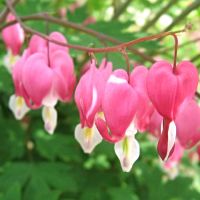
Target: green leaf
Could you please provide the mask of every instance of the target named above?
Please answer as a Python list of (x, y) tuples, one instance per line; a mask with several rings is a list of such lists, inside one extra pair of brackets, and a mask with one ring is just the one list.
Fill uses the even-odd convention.
[(128, 188), (117, 188), (114, 187), (110, 189), (109, 192), (111, 199), (118, 200), (124, 199), (135, 200), (139, 200), (139, 199), (136, 194), (135, 195), (133, 191), (131, 191), (131, 189), (127, 187)]
[(3, 196), (4, 200), (21, 200), (21, 189), (20, 184), (16, 182), (17, 183), (13, 183), (10, 188), (9, 188), (5, 194), (5, 195), (4, 198)]
[(78, 148), (77, 149), (77, 144), (75, 141), (75, 139), (67, 135), (63, 135), (55, 133), (53, 134), (55, 135), (50, 135), (42, 130), (37, 132), (36, 132), (35, 136), (34, 134), (36, 144), (36, 148), (40, 155), (47, 159), (52, 160), (56, 160), (54, 159), (59, 158), (64, 161), (77, 161), (81, 160), (81, 154)]

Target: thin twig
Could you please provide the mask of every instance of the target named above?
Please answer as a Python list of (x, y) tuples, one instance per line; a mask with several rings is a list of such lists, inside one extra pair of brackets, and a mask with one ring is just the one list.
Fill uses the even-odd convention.
[[(9, 10), (7, 6), (0, 14), (0, 24), (4, 22), (9, 12)], [(14, 6), (20, 1), (18, 0), (13, 0), (12, 5), (13, 6)]]

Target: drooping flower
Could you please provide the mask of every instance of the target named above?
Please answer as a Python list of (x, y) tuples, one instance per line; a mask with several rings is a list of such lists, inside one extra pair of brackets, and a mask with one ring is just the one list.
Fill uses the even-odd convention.
[(9, 107), (13, 113), (16, 119), (21, 120), (30, 109), (27, 105), (25, 99), (27, 96), (27, 95), (22, 82), (22, 67), (27, 56), (27, 51), (25, 51), (22, 56), (16, 63), (14, 66), (12, 74), (12, 76), (15, 88), (15, 94), (11, 95), (9, 101)]
[[(5, 43), (8, 50), (12, 50), (11, 51), (13, 55), (18, 55), (20, 52), (20, 50), (24, 41), (25, 36), (24, 33), (24, 32), (19, 23), (17, 23), (15, 24), (10, 26), (3, 29), (2, 32), (2, 36), (3, 40)], [(13, 16), (10, 12), (7, 17), (6, 22), (10, 22), (14, 20), (15, 20), (15, 16)]]
[(111, 75), (106, 83), (104, 95), (102, 101), (102, 110), (106, 119), (97, 118), (95, 123), (100, 133), (104, 139), (110, 142), (114, 143), (119, 141), (124, 138), (126, 131), (133, 120), (137, 107), (138, 103), (138, 99), (137, 94), (128, 82), (128, 73), (123, 70), (115, 70)]
[(200, 141), (200, 108), (196, 102), (192, 99), (188, 100), (187, 100), (181, 105), (177, 114), (175, 122), (177, 127), (177, 135), (180, 142), (182, 146), (186, 148), (190, 148), (192, 147)]
[(91, 153), (95, 146), (101, 142), (102, 138), (95, 126), (94, 121), (97, 116), (103, 118), (103, 114), (101, 112), (102, 97), (104, 92), (104, 88), (107, 80), (109, 76), (112, 71), (112, 63), (108, 62), (104, 59), (100, 66), (98, 70), (96, 67), (94, 61), (91, 62), (88, 70), (84, 74), (81, 78), (77, 86), (75, 93), (75, 101), (79, 111), (80, 119), (81, 124), (78, 124), (75, 129), (75, 138), (80, 144), (85, 153)]
[(176, 126), (174, 122), (178, 109), (185, 99), (193, 97), (197, 87), (198, 81), (198, 73), (196, 67), (190, 62), (186, 61), (180, 62), (174, 69), (171, 64), (165, 61), (159, 61), (154, 64), (149, 71), (147, 78), (147, 91), (150, 99), (157, 110), (164, 118), (163, 125), (163, 130), (158, 143), (158, 152), (161, 158), (166, 161), (173, 151), (176, 135)]
[[(7, 53), (4, 57), (4, 64), (7, 69), (11, 74), (13, 69), (13, 68), (16, 62), (19, 58), (20, 50), (23, 44), (25, 36), (24, 32), (19, 23), (17, 23), (15, 24), (10, 26), (3, 29), (2, 32), (2, 37), (7, 49)], [(6, 19), (6, 22), (10, 22), (16, 19), (15, 18), (11, 13), (9, 13)]]

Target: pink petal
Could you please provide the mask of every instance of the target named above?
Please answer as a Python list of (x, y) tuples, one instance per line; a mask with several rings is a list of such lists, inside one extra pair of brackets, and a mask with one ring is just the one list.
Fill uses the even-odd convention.
[[(105, 116), (106, 122), (102, 122), (104, 121), (99, 119), (96, 121), (96, 125), (99, 131), (105, 139), (111, 142), (115, 142), (122, 138), (125, 134), (125, 132), (128, 127), (132, 121), (135, 113), (138, 101), (137, 96), (137, 95), (130, 85), (128, 84), (127, 79), (127, 74), (125, 71), (121, 70), (116, 70), (110, 77), (107, 84), (106, 85), (104, 96), (102, 102), (102, 109)], [(109, 128), (109, 131), (105, 129)], [(109, 133), (110, 130), (110, 135)]]
[(176, 77), (173, 73), (171, 64), (165, 61), (159, 61), (161, 62), (156, 62), (151, 68), (149, 71), (147, 78), (147, 89), (149, 97), (157, 110), (163, 117), (170, 119), (174, 119), (175, 115), (174, 110), (174, 106), (177, 93), (178, 83), (178, 81)]
[(17, 96), (21, 96), (25, 98), (26, 98), (27, 95), (22, 82), (22, 75), (23, 67), (28, 55), (29, 54), (27, 50), (25, 50), (22, 56), (17, 62), (14, 67), (13, 70), (12, 76), (15, 88), (15, 93)]
[[(99, 96), (95, 80), (98, 78), (97, 75), (98, 74), (97, 70), (95, 66), (92, 66), (81, 78), (79, 82), (75, 91), (75, 101), (77, 106), (79, 110), (80, 117), (82, 126), (86, 125), (90, 128), (92, 127), (94, 122), (94, 118), (98, 110), (101, 103), (100, 96)], [(95, 89), (97, 92), (96, 96), (98, 97), (94, 98), (95, 93)], [(90, 109), (92, 105), (92, 112), (91, 110), (88, 116), (88, 113)], [(96, 101), (93, 103), (94, 99)]]
[(147, 128), (148, 124), (149, 124), (151, 115), (153, 114), (154, 108), (147, 94), (146, 84), (146, 80), (148, 72), (148, 70), (146, 67), (142, 66), (137, 66), (132, 72), (130, 76), (130, 83), (137, 93), (138, 95), (139, 102), (140, 102), (137, 108), (136, 115), (134, 121), (135, 125), (140, 132), (144, 132)]
[[(69, 51), (68, 47), (55, 44), (56, 43), (49, 42), (49, 52), (51, 53), (55, 52), (53, 51), (61, 50), (67, 53)], [(52, 32), (49, 36), (50, 38), (59, 42), (66, 43), (67, 45), (67, 41), (65, 37), (61, 33), (57, 32)]]
[(148, 69), (146, 67), (142, 66), (137, 66), (137, 68), (136, 66), (132, 72), (131, 71), (130, 80), (130, 84), (131, 84), (133, 88), (135, 88), (139, 91), (141, 91), (146, 94), (147, 94), (146, 84), (146, 80), (148, 73)]
[(24, 87), (28, 95), (34, 104), (39, 107), (40, 106), (43, 99), (50, 91), (52, 86), (53, 78), (53, 73), (51, 69), (47, 66), (47, 57), (40, 53), (36, 53), (34, 54), (28, 58), (24, 65), (22, 75), (22, 79)]
[(98, 130), (101, 135), (105, 140), (110, 142), (115, 143), (119, 141), (124, 138), (125, 133), (123, 134), (115, 135), (117, 134), (112, 134), (108, 129), (108, 127), (106, 121), (100, 118), (98, 118), (95, 120), (95, 124)]
[(52, 55), (50, 59), (51, 59), (51, 66), (53, 70), (54, 74), (54, 89), (58, 96), (61, 101), (70, 101), (72, 97), (75, 85), (76, 79), (74, 71), (74, 66), (73, 61), (69, 54), (60, 50), (59, 51), (55, 51)]
[(196, 68), (191, 62), (187, 61), (183, 61), (177, 65), (176, 76), (177, 74), (179, 84), (178, 85), (178, 92), (179, 92), (176, 98), (177, 98), (175, 107), (177, 107), (187, 98), (192, 98), (194, 95), (196, 91), (198, 83), (198, 72)]
[(200, 141), (200, 108), (197, 103), (193, 100), (186, 100), (181, 106), (179, 110), (175, 121), (177, 126), (177, 135), (180, 142), (185, 148), (190, 148), (192, 147)]
[(152, 115), (151, 115), (149, 123), (147, 129), (148, 132), (152, 134), (156, 137), (159, 137), (161, 133), (161, 126), (163, 118), (162, 117), (155, 109)]
[(32, 39), (30, 40), (28, 48), (30, 52), (30, 54), (38, 53), (39, 52), (47, 54), (47, 41), (39, 36), (38, 35), (34, 35), (30, 38)]
[[(3, 29), (2, 33), (2, 37), (8, 49), (12, 49), (11, 50), (14, 55), (16, 55), (20, 53), (20, 50), (24, 41), (24, 32), (19, 23), (17, 23), (15, 24), (10, 26)], [(9, 22), (15, 20), (15, 17), (11, 14), (10, 13), (7, 17), (6, 21)]]

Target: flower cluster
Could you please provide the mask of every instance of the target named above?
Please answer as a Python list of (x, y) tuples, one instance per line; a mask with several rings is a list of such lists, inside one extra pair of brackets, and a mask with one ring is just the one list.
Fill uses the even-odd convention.
[[(16, 63), (12, 71), (12, 75), (15, 88), (15, 94), (10, 97), (9, 106), (17, 119), (22, 119), (25, 114), (31, 109), (37, 109), (43, 106), (42, 113), (42, 117), (44, 121), (44, 125), (46, 130), (51, 134), (53, 133), (57, 123), (57, 113), (55, 107), (58, 100), (65, 102), (69, 102), (72, 97), (75, 85), (76, 79), (74, 71), (74, 66), (73, 61), (68, 52), (68, 48), (48, 42), (40, 37), (34, 35), (31, 39), (27, 48), (23, 52), (21, 57)], [(67, 42), (65, 38), (62, 34), (57, 32), (53, 32), (48, 36), (52, 39), (57, 40), (61, 42)], [(15, 37), (17, 38), (20, 37), (21, 32), (17, 26), (13, 27), (10, 28), (16, 28), (16, 34), (12, 41), (14, 46), (9, 46), (11, 49), (17, 45), (18, 45), (15, 41)]]
[[(200, 139), (200, 108), (195, 100), (195, 94), (198, 83), (198, 72), (195, 66), (189, 61), (183, 61), (177, 65), (173, 66), (168, 61), (159, 61), (152, 65), (149, 70), (146, 66), (136, 66), (130, 74), (122, 69), (115, 69), (111, 62), (103, 59), (99, 67), (97, 67), (94, 59), (87, 63), (87, 69), (85, 69), (75, 89), (76, 78), (75, 74), (73, 61), (69, 54), (69, 49), (43, 39), (36, 35), (33, 35), (28, 46), (23, 52), (20, 58), (13, 67), (12, 74), (15, 90), (15, 94), (10, 97), (9, 105), (14, 114), (17, 119), (22, 119), (29, 109), (37, 109), (43, 107), (42, 114), (45, 129), (51, 134), (54, 132), (57, 122), (57, 113), (55, 107), (57, 101), (68, 102), (72, 99), (73, 93), (75, 88), (74, 98), (78, 109), (80, 117), (80, 122), (75, 129), (75, 138), (80, 144), (85, 153), (91, 153), (94, 149), (103, 139), (114, 144), (114, 150), (120, 161), (122, 169), (127, 172), (131, 170), (133, 164), (139, 158), (140, 152), (140, 146), (136, 136), (137, 133), (148, 132), (152, 133), (158, 140), (157, 150), (162, 160), (167, 161), (166, 168), (180, 161), (182, 155), (183, 149), (192, 147), (197, 144)], [(10, 35), (5, 32), (10, 30), (8, 28), (4, 30), (4, 41), (13, 54), (18, 54), (23, 42), (21, 38), (22, 31), (18, 24), (10, 26), (14, 35)], [(67, 43), (66, 38), (60, 33), (54, 32), (49, 35), (49, 38), (60, 42)], [(172, 158), (168, 159), (172, 154)]]

